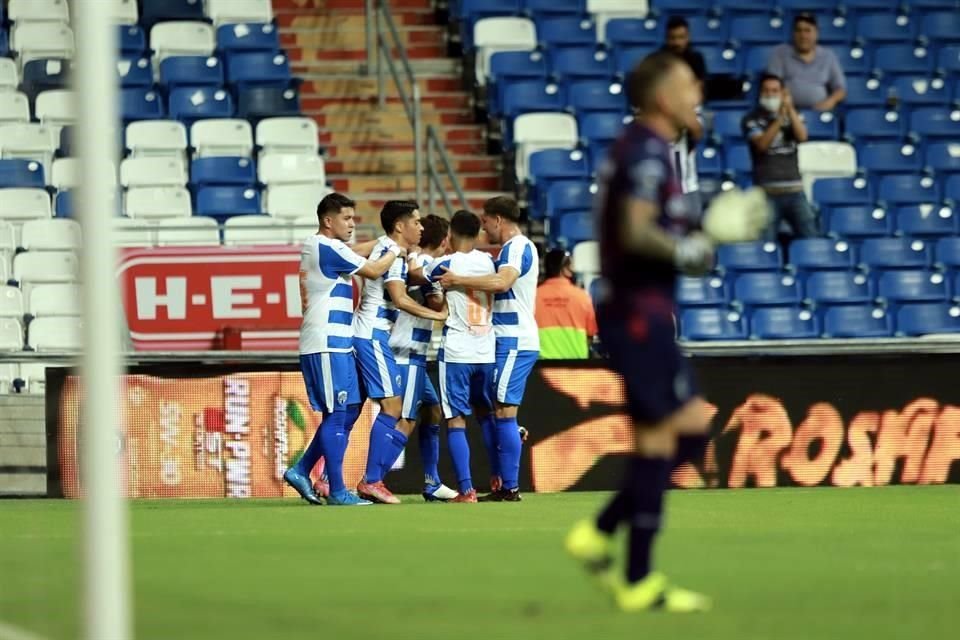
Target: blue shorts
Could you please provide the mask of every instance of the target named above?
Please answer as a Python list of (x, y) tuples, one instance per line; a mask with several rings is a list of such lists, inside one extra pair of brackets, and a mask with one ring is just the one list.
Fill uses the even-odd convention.
[(494, 397), (499, 405), (508, 405), (519, 406), (522, 402), (527, 380), (539, 356), (539, 351), (498, 350), (496, 356), (496, 367), (494, 373)]
[(326, 413), (344, 411), (350, 404), (360, 404), (362, 400), (359, 387), (356, 360), (352, 352), (324, 352), (300, 355), (300, 364), (309, 400), (314, 410)]
[(389, 334), (385, 332), (375, 332), (375, 337), (371, 339), (353, 338), (353, 344), (360, 373), (368, 397), (377, 400), (400, 395), (403, 382), (400, 368), (396, 362), (394, 354), (388, 343)]
[(416, 421), (419, 410), (423, 403), (425, 383), (429, 382), (424, 362), (412, 362), (398, 365), (401, 370), (402, 379), (401, 391), (402, 405), (401, 418)]
[(474, 407), (493, 408), (493, 399), (491, 393), (494, 368), (494, 364), (478, 364), (446, 363), (441, 361), (439, 378), (441, 390), (442, 409), (446, 419), (472, 415)]
[(424, 386), (422, 394), (422, 406), (435, 406), (441, 404), (440, 399), (432, 380), (429, 375), (424, 375)]

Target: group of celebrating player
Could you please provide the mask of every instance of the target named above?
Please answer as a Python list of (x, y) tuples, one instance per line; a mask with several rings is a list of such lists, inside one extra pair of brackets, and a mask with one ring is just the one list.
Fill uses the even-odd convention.
[[(301, 368), (312, 407), (323, 414), (322, 423), (298, 462), (286, 471), (283, 479), (310, 503), (335, 505), (400, 504), (382, 481), (402, 453), (421, 416), (425, 418), (418, 433), (424, 469), (424, 499), (468, 503), (483, 501), (519, 501), (519, 472), (522, 444), (517, 415), (527, 380), (540, 351), (534, 308), (539, 266), (538, 250), (519, 228), (520, 213), (516, 201), (504, 196), (487, 200), (481, 216), (461, 209), (449, 221), (436, 215), (421, 216), (416, 201), (387, 201), (380, 214), (384, 235), (374, 241), (347, 246), (355, 227), (355, 202), (336, 192), (322, 199), (317, 208), (319, 231), (305, 240), (301, 256), (300, 277), (303, 317), (299, 344)], [(353, 494), (345, 485), (342, 467), (349, 436), (366, 396), (380, 406), (371, 430), (364, 477)], [(465, 420), (475, 414), (481, 425), (493, 475), (490, 494), (478, 498), (472, 479)], [(439, 481), (440, 417), (447, 421), (448, 445), (457, 478), (457, 492)], [(445, 322), (438, 357), (440, 397), (425, 370), (435, 321)], [(476, 249), (483, 228), (490, 243), (502, 245), (498, 260)], [(308, 476), (323, 456), (327, 483), (312, 485)], [(353, 276), (363, 278), (360, 304), (353, 310)]]

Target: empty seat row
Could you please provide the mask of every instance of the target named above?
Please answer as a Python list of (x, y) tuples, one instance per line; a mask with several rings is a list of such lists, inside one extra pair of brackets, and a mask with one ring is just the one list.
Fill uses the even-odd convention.
[[(214, 51), (223, 53), (244, 52), (275, 52), (281, 50), (279, 31), (272, 23), (237, 23), (220, 25), (216, 30)], [(122, 56), (141, 56), (147, 54), (150, 50), (144, 30), (137, 25), (118, 26), (119, 49)]]
[(12, 318), (0, 318), (0, 351), (19, 351), (26, 347), (31, 350), (41, 352), (47, 351), (52, 352), (79, 350), (82, 346), (83, 322), (79, 316), (57, 316), (33, 319), (26, 331), (27, 337), (25, 344), (23, 327), (20, 320)]

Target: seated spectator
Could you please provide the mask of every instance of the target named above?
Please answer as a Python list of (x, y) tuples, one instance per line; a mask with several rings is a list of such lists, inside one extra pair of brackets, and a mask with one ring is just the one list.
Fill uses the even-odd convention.
[(675, 54), (687, 62), (702, 86), (707, 74), (705, 60), (702, 54), (693, 49), (690, 45), (689, 23), (681, 16), (674, 16), (669, 19), (666, 29), (666, 41), (662, 49)]
[(791, 95), (779, 77), (766, 73), (760, 80), (759, 105), (743, 117), (742, 124), (743, 136), (749, 141), (753, 168), (753, 184), (764, 189), (770, 202), (773, 213), (771, 226), (767, 234), (767, 239), (774, 239), (782, 221), (788, 223), (796, 237), (813, 237), (819, 235), (816, 215), (805, 197), (798, 161), (797, 144), (807, 140), (807, 130), (792, 102)]
[(570, 254), (560, 249), (553, 249), (546, 253), (544, 261), (545, 279), (537, 289), (535, 316), (539, 330), (541, 359), (585, 359), (589, 357), (589, 341), (597, 332), (595, 313), (589, 295), (573, 283), (573, 272)]
[(684, 200), (689, 211), (699, 220), (702, 214), (703, 208), (699, 187), (697, 167), (697, 153), (696, 148), (703, 136), (702, 110), (698, 107), (696, 119), (688, 123), (686, 128), (680, 130), (678, 138), (671, 143), (671, 164), (680, 184)]
[(803, 13), (796, 16), (793, 23), (793, 44), (778, 45), (772, 52), (767, 68), (768, 73), (778, 76), (782, 79), (786, 88), (792, 96), (795, 104), (799, 109), (814, 109), (820, 111), (831, 111), (846, 97), (845, 75), (836, 56), (832, 50), (817, 45), (818, 31), (815, 17), (811, 14)]

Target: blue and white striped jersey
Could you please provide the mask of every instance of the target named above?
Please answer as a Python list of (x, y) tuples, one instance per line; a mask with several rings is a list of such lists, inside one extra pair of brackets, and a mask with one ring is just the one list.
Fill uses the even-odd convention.
[(301, 299), (304, 312), (301, 325), (299, 348), (301, 354), (328, 352), (349, 352), (352, 348), (353, 326), (353, 300), (352, 275), (364, 265), (365, 259), (357, 254), (341, 241), (314, 234), (305, 240), (302, 249), (299, 275)]
[[(442, 345), (442, 361), (450, 363), (485, 364), (495, 362), (495, 336), (492, 325), (493, 294), (453, 286), (446, 294), (449, 314), (445, 324)], [(445, 269), (464, 276), (487, 276), (496, 272), (492, 256), (477, 250), (467, 253), (459, 252), (436, 259), (425, 271), (425, 275), (430, 281), (438, 281)]]
[[(398, 364), (406, 364), (410, 362), (425, 363), (428, 350), (432, 336), (434, 321), (418, 317), (403, 311), (399, 309), (397, 319), (390, 337), (389, 344), (393, 351)], [(408, 289), (411, 297), (419, 303), (423, 305), (427, 296), (433, 293), (442, 294), (442, 290), (438, 282), (431, 285), (419, 285)], [(434, 259), (427, 255), (420, 254), (414, 259), (414, 263), (425, 269)]]
[(539, 351), (540, 347), (538, 326), (535, 319), (536, 295), (539, 273), (539, 256), (536, 246), (524, 235), (517, 235), (503, 245), (497, 261), (498, 272), (507, 267), (514, 269), (520, 274), (510, 290), (495, 295), (493, 320), (498, 350)]
[[(355, 337), (362, 339), (371, 339), (375, 330), (390, 332), (399, 313), (386, 292), (386, 283), (392, 281), (406, 282), (407, 276), (406, 260), (397, 258), (382, 277), (371, 280), (364, 278), (360, 304), (356, 312), (353, 325)], [(377, 260), (397, 246), (396, 242), (385, 235), (379, 238), (371, 253), (370, 260)]]

